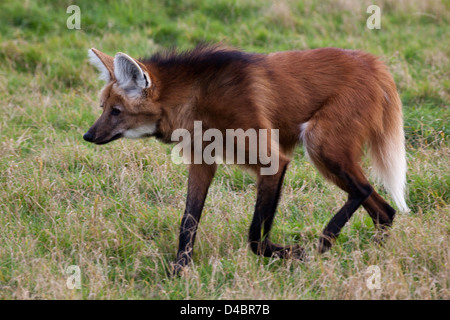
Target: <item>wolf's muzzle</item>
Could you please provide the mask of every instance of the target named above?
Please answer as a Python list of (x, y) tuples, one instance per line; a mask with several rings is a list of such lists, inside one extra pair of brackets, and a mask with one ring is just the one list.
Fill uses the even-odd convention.
[(93, 142), (94, 138), (94, 136), (89, 132), (88, 132), (83, 135), (83, 139), (89, 142)]

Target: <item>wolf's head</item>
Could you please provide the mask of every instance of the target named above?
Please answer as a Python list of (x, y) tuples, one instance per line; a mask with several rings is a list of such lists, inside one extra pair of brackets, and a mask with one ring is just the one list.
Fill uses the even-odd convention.
[(151, 136), (156, 133), (158, 124), (162, 113), (161, 109), (155, 101), (157, 95), (155, 86), (155, 82), (148, 68), (142, 63), (123, 53), (117, 53), (114, 58), (98, 50), (93, 48), (89, 50), (90, 62), (99, 70), (101, 79), (106, 81), (106, 85), (102, 90), (100, 96), (100, 106), (103, 111), (100, 117), (84, 135), (83, 137), (86, 141), (98, 144), (104, 144), (122, 137), (136, 139)]

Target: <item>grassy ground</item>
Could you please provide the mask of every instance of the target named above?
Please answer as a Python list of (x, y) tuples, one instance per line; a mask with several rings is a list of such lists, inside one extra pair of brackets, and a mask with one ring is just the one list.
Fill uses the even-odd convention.
[[(382, 10), (381, 30), (366, 29), (367, 8), (373, 1), (283, 1), (193, 0), (123, 1), (115, 3), (84, 1), (1, 1), (0, 6), (0, 220), (0, 299), (232, 299), (449, 299), (450, 229), (449, 200), (449, 45), (450, 5), (445, 1), (376, 1)], [(335, 248), (321, 257), (313, 251), (321, 231), (345, 198), (345, 194), (325, 181), (305, 158), (300, 148), (288, 172), (272, 236), (274, 242), (285, 243), (299, 242), (307, 248), (311, 258), (305, 263), (255, 257), (247, 247), (246, 238), (255, 199), (255, 179), (233, 167), (221, 167), (209, 193), (195, 249), (193, 266), (184, 277), (169, 279), (166, 274), (176, 252), (179, 223), (184, 206), (187, 178), (186, 167), (170, 162), (170, 148), (153, 140), (119, 141), (103, 146), (84, 143), (82, 136), (99, 114), (97, 95), (101, 85), (94, 70), (87, 62), (87, 49), (94, 46), (112, 55), (119, 50), (135, 56), (145, 56), (167, 47), (192, 48), (199, 40), (222, 41), (249, 51), (264, 52), (332, 46), (365, 50), (381, 56), (395, 77), (404, 105), (408, 163), (409, 214), (398, 215), (389, 240), (382, 248), (373, 242), (373, 225), (365, 212), (359, 210), (344, 229)], [(66, 7), (74, 2), (81, 7), (81, 30), (68, 30)], [(82, 289), (67, 289), (65, 268), (77, 264), (81, 269)], [(380, 267), (380, 289), (368, 289), (368, 266)]]

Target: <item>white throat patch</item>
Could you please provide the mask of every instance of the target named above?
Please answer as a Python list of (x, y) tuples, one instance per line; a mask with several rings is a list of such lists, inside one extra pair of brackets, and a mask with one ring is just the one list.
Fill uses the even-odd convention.
[(126, 138), (131, 139), (135, 139), (142, 138), (147, 136), (152, 135), (156, 132), (156, 123), (152, 124), (142, 126), (132, 129), (130, 129), (124, 132), (123, 136)]

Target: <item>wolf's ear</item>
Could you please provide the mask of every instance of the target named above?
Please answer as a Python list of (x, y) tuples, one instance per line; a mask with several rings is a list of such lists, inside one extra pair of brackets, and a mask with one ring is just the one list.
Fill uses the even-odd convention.
[(88, 54), (91, 64), (97, 68), (100, 73), (100, 79), (108, 82), (114, 79), (114, 58), (92, 47), (88, 52)]
[(118, 82), (119, 86), (124, 89), (127, 94), (133, 96), (140, 96), (145, 88), (149, 88), (151, 85), (151, 80), (148, 71), (144, 65), (138, 61), (123, 53), (117, 53), (114, 59), (114, 71), (115, 77)]

